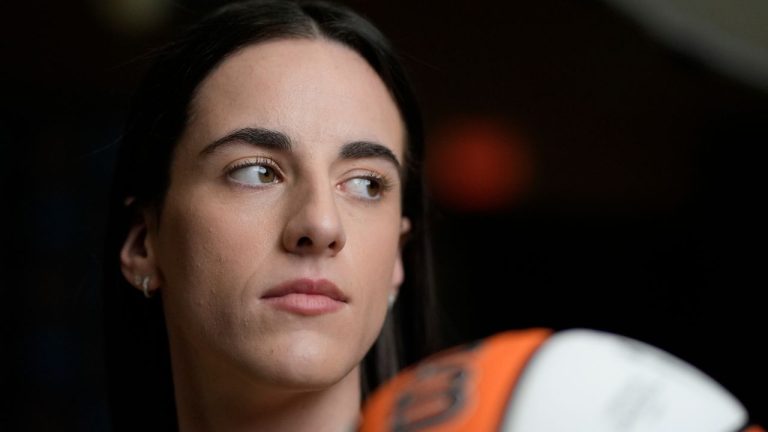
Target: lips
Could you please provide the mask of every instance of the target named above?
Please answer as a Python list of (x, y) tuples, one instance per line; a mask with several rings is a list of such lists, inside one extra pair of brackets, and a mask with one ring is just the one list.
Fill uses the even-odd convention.
[(305, 278), (285, 282), (270, 289), (261, 296), (261, 300), (269, 305), (281, 310), (301, 315), (317, 315), (334, 312), (340, 309), (348, 302), (348, 298), (334, 283), (324, 279), (314, 280)]

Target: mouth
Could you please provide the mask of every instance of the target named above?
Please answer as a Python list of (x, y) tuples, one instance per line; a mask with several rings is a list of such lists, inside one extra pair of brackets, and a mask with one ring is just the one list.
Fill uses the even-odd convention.
[(291, 313), (309, 316), (336, 312), (348, 303), (348, 298), (333, 282), (323, 279), (316, 280), (305, 278), (288, 281), (278, 285), (268, 290), (261, 296), (261, 300), (267, 304), (277, 309)]

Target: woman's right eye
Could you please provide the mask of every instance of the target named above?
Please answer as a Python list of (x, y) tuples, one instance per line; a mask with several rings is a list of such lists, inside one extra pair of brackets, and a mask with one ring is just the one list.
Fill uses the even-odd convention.
[(231, 169), (229, 172), (229, 176), (233, 179), (239, 182), (247, 185), (260, 186), (279, 182), (278, 176), (275, 168), (263, 163), (249, 163)]

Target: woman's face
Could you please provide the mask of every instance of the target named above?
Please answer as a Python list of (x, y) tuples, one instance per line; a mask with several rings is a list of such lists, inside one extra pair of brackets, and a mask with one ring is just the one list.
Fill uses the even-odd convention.
[(203, 81), (192, 104), (190, 119), (173, 155), (170, 184), (159, 223), (149, 225), (147, 243), (157, 271), (172, 347), (181, 353), (237, 369), (264, 383), (303, 387), (328, 385), (351, 373), (378, 336), (387, 310), (387, 298), (403, 280), (398, 242), (408, 223), (401, 217), (401, 176), (405, 131), (399, 112), (385, 85), (363, 58), (345, 46), (324, 40), (276, 40), (249, 46), (229, 57)]

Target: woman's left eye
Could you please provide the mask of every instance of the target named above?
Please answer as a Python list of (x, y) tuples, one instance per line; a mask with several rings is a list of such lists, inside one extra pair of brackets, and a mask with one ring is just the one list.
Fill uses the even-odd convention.
[(381, 180), (370, 177), (356, 177), (348, 180), (344, 183), (346, 191), (360, 198), (368, 200), (380, 200), (384, 187)]

